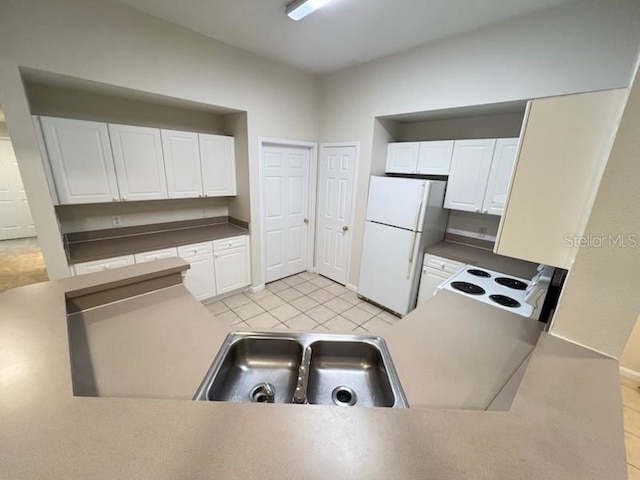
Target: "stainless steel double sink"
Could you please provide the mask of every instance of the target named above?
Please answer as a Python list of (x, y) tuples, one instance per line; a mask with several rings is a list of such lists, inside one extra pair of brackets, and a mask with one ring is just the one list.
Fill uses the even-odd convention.
[(378, 336), (359, 335), (319, 334), (233, 332), (228, 335), (193, 400), (270, 403), (285, 403), (406, 408), (408, 405), (384, 340)]

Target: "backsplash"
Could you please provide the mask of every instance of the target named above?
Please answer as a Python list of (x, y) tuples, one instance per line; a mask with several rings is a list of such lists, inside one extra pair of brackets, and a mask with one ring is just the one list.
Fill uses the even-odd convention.
[(228, 206), (229, 198), (219, 197), (220, 198), (187, 199), (123, 202), (98, 204), (57, 206), (56, 211), (60, 225), (62, 234), (134, 226), (159, 223), (215, 217), (224, 217), (228, 215)]
[(451, 210), (446, 230), (447, 234), (452, 234), (491, 242), (495, 242), (497, 235), (500, 220), (499, 216), (453, 210)]

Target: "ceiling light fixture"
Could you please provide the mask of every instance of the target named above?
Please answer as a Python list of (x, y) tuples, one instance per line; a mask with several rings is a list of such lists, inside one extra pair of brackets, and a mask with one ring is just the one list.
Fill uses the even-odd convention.
[(288, 16), (292, 19), (297, 21), (305, 17), (316, 10), (328, 4), (331, 0), (295, 0), (288, 4), (286, 8), (286, 12)]

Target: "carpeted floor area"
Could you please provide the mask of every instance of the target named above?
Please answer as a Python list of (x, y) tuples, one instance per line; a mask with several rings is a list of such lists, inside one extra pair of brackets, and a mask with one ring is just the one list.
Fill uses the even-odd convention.
[(17, 287), (40, 282), (47, 281), (48, 277), (42, 254), (36, 238), (25, 238), (27, 239), (8, 240), (0, 241), (0, 292)]

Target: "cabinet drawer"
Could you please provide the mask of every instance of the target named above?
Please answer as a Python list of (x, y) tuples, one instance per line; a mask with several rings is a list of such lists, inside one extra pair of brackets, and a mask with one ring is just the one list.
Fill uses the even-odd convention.
[(205, 254), (213, 252), (213, 247), (212, 242), (205, 242), (201, 243), (184, 246), (178, 247), (178, 256), (182, 258), (188, 258), (193, 256)]
[(445, 272), (450, 273), (455, 273), (464, 267), (464, 263), (453, 260), (440, 257), (434, 255), (426, 254), (424, 257), (423, 265), (429, 267)]
[(230, 249), (240, 247), (246, 245), (246, 235), (239, 236), (227, 238), (216, 240), (213, 243), (213, 248), (215, 252), (219, 252)]
[(134, 255), (136, 263), (142, 263), (165, 258), (177, 257), (178, 255), (177, 248), (173, 247), (174, 248), (170, 248), (153, 251), (138, 253)]
[(125, 256), (118, 257), (88, 262), (78, 263), (73, 266), (76, 275), (80, 275), (84, 274), (93, 273), (101, 271), (135, 264), (134, 255), (127, 255)]

